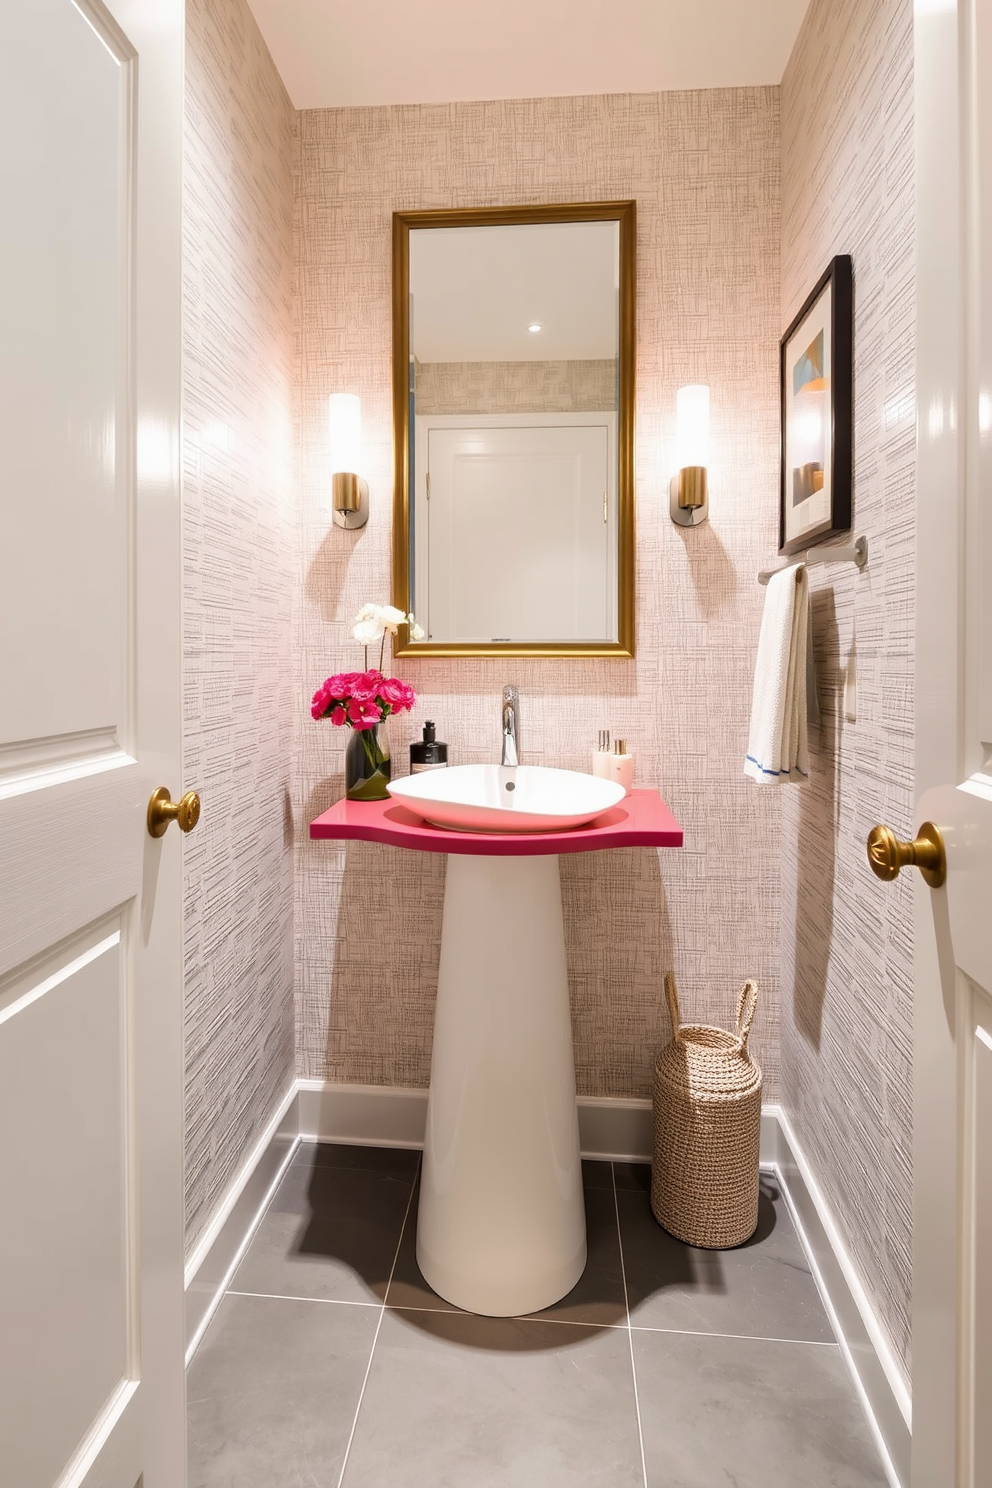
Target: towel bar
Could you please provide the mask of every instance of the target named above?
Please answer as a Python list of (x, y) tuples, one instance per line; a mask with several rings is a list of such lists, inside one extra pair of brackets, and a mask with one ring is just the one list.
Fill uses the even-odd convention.
[[(786, 567), (801, 563), (808, 566), (830, 562), (852, 562), (860, 569), (864, 568), (868, 560), (868, 539), (862, 535), (852, 544), (839, 546), (815, 547), (790, 556), (788, 564), (780, 566)], [(774, 569), (758, 572), (758, 583), (765, 586), (771, 577), (781, 569)]]

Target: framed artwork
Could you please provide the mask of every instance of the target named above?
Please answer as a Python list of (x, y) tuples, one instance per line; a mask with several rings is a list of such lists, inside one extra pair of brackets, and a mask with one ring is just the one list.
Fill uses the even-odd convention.
[(852, 518), (853, 346), (853, 285), (851, 256), (835, 256), (782, 338), (780, 351), (781, 419), (780, 554), (790, 554), (850, 530)]

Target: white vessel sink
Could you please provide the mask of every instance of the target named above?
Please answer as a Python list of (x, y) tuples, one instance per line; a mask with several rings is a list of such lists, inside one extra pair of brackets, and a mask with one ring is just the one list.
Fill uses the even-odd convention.
[(619, 804), (626, 794), (620, 784), (577, 771), (524, 765), (515, 767), (477, 764), (425, 771), (389, 783), (390, 795), (433, 825), (454, 830), (508, 833), (554, 832), (587, 824)]

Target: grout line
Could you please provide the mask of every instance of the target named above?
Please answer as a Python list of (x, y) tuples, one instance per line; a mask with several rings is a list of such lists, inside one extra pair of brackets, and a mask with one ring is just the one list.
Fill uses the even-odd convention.
[(654, 1327), (647, 1325), (631, 1325), (633, 1331), (654, 1332), (677, 1335), (767, 1343), (788, 1344), (793, 1345), (835, 1348), (839, 1345), (834, 1341), (799, 1339), (791, 1339), (762, 1335), (742, 1335), (674, 1328)]
[(496, 1321), (516, 1322), (541, 1326), (548, 1324), (579, 1327), (592, 1331), (611, 1329), (626, 1330), (626, 1324), (607, 1323), (594, 1320), (581, 1320), (547, 1317), (541, 1314), (517, 1315), (510, 1314), (496, 1316), (472, 1313), (465, 1310), (452, 1307), (440, 1308), (420, 1307), (399, 1303), (387, 1305), (387, 1310), (400, 1312), (425, 1313), (440, 1317), (459, 1317), (475, 1319), (481, 1318)]
[(648, 1482), (641, 1415), (638, 1391), (631, 1322), (620, 1226), (620, 1219), (614, 1166), (611, 1161), (611, 1174), (613, 1181), (613, 1190), (614, 1204), (624, 1297), (624, 1301), (632, 1375), (633, 1388), (644, 1488), (648, 1488)]
[(408, 1198), (407, 1204), (385, 1290), (384, 1297), (372, 1342), (369, 1358), (356, 1407), (351, 1429), (343, 1457), (337, 1488), (342, 1487), (357, 1427), (358, 1420), (371, 1370), (376, 1345), (386, 1311), (385, 1298), (388, 1294), (397, 1263), (406, 1227), (408, 1221), (420, 1165), (418, 1164)]
[(227, 1295), (246, 1297), (255, 1297), (265, 1299), (300, 1302), (311, 1302), (323, 1305), (339, 1305), (372, 1308), (379, 1308), (383, 1304), (375, 1302), (361, 1302), (348, 1299), (323, 1298), (299, 1296), (294, 1294), (279, 1294), (261, 1293), (229, 1289)]
[[(834, 1348), (839, 1346), (833, 1341), (783, 1338), (763, 1335), (743, 1335), (715, 1332), (622, 1323), (611, 1323), (592, 1318), (586, 1319), (570, 1319), (533, 1314), (529, 1315), (508, 1315), (502, 1320), (540, 1326), (549, 1325), (581, 1328), (591, 1331), (615, 1330), (659, 1333), (695, 1337)], [(403, 1303), (387, 1304), (387, 1310), (405, 1313), (423, 1313), (441, 1317), (461, 1317), (474, 1318), (481, 1315), (470, 1313), (462, 1309), (420, 1307)]]

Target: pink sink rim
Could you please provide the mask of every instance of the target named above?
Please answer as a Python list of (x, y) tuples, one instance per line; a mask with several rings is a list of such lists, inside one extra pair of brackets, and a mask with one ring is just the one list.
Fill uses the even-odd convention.
[(376, 842), (419, 851), (484, 856), (528, 856), (593, 851), (622, 847), (682, 847), (683, 831), (656, 790), (636, 790), (594, 822), (570, 829), (521, 834), (459, 831), (431, 826), (409, 809), (391, 799), (380, 802), (338, 802), (310, 823), (310, 838), (316, 840), (352, 840)]

